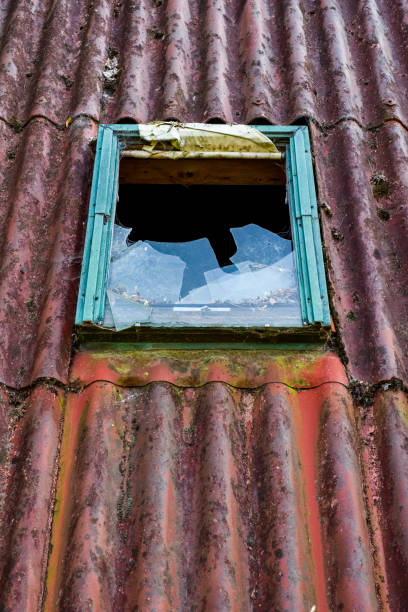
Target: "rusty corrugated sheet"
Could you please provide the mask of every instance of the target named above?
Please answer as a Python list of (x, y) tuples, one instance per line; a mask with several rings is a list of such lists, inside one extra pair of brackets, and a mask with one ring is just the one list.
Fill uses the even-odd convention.
[[(408, 8), (404, 0), (260, 0), (141, 0), (98, 0), (6, 2), (0, 6), (0, 172), (0, 381), (10, 386), (0, 389), (0, 606), (6, 610), (107, 609), (308, 610), (406, 610), (408, 560), (408, 404), (404, 391), (394, 391), (393, 375), (407, 382), (407, 157)], [(76, 353), (69, 378), (73, 323), (93, 161), (91, 143), (99, 122), (142, 121), (166, 118), (188, 121), (269, 122), (281, 124), (307, 119), (311, 126), (323, 232), (337, 331), (344, 345), (349, 376), (367, 384), (385, 380), (375, 395), (372, 387), (354, 407), (341, 362), (332, 354), (261, 355), (160, 354)], [(102, 74), (108, 57), (118, 64), (117, 80), (107, 81)]]
[[(201, 121), (215, 119), (244, 123), (260, 119), (283, 124), (304, 117), (311, 119), (320, 202), (334, 216), (322, 215), (337, 324), (345, 345), (352, 377), (373, 382), (396, 376), (406, 381), (408, 347), (406, 278), (406, 258), (407, 122), (408, 9), (405, 2), (305, 1), (173, 1), (113, 2), (49, 2), (42, 0), (32, 3), (2, 3), (2, 26), (0, 114), (2, 187), (0, 317), (3, 334), (0, 359), (0, 380), (18, 388), (42, 376), (67, 381), (73, 317), (92, 163), (88, 140), (96, 134), (97, 122), (144, 121), (161, 118)], [(117, 59), (118, 77), (107, 82), (102, 75), (108, 57)]]
[(11, 394), (0, 396), (0, 559), (0, 605), (3, 610), (15, 610), (36, 611), (41, 609), (45, 574), (48, 561), (52, 516), (58, 468), (58, 460), (62, 420), (62, 394), (53, 389), (38, 387), (25, 398)]
[[(198, 386), (182, 386), (164, 380), (123, 387), (117, 381), (97, 380), (86, 386), (63, 390), (40, 386), (23, 397), (10, 391), (2, 395), (0, 429), (2, 448), (0, 518), (1, 548), (0, 589), (4, 610), (39, 610), (43, 601), (46, 610), (114, 610), (310, 610), (316, 604), (318, 610), (403, 610), (406, 602), (406, 570), (408, 563), (407, 519), (407, 476), (408, 403), (404, 392), (379, 391), (373, 405), (354, 409), (341, 363), (332, 355), (299, 355), (299, 369), (292, 360), (293, 385), (265, 380), (261, 387), (241, 388), (234, 380), (202, 383)], [(111, 359), (86, 353), (77, 364), (96, 374), (106, 372)], [(286, 368), (285, 355), (276, 355), (273, 375)], [(128, 355), (127, 367), (122, 358), (120, 372), (132, 371), (137, 355)], [(246, 384), (250, 387), (260, 372), (247, 373)], [(161, 363), (161, 378), (169, 362)]]
[(45, 120), (33, 121), (18, 135), (0, 121), (1, 162), (0, 247), (1, 272), (0, 279), (0, 327), (2, 331), (0, 347), (0, 380), (14, 387), (21, 387), (40, 377), (53, 377), (65, 381), (71, 352), (72, 334), (82, 256), (84, 231), (87, 214), (88, 190), (92, 167), (92, 154), (88, 140), (97, 134), (97, 127), (87, 119), (81, 119), (72, 126), (69, 135), (62, 132)]
[[(262, 116), (277, 124), (287, 124), (301, 116), (313, 117), (320, 123), (333, 124), (344, 118), (353, 118), (365, 126), (382, 124), (385, 119), (396, 118), (406, 125), (408, 108), (405, 93), (408, 82), (406, 49), (408, 42), (408, 10), (405, 2), (338, 0), (259, 0), (192, 0), (94, 1), (91, 6), (86, 0), (52, 2), (40, 0), (33, 3), (3, 2), (2, 30), (3, 40), (1, 81), (7, 84), (0, 96), (0, 116), (9, 121), (13, 118), (24, 122), (35, 116), (43, 116), (62, 126), (68, 117), (84, 114), (97, 120), (115, 122), (126, 117), (141, 122), (160, 117), (173, 117), (190, 121), (203, 121), (214, 118), (245, 123)], [(104, 93), (102, 72), (109, 53), (117, 55), (121, 75), (115, 92), (108, 88)]]

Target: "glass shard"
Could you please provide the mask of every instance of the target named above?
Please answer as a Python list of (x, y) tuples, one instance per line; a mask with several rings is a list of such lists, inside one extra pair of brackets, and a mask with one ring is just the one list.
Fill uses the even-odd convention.
[(170, 243), (147, 241), (145, 242), (151, 245), (154, 249), (162, 253), (179, 257), (186, 264), (181, 292), (181, 297), (185, 296), (194, 289), (199, 287), (205, 283), (205, 279), (204, 275), (206, 271), (216, 267), (218, 263), (214, 253), (208, 240), (205, 238), (188, 242)]
[(270, 266), (262, 266), (258, 268), (258, 262), (247, 261), (236, 265), (240, 266), (238, 272), (228, 274), (224, 273), (219, 274), (218, 269), (205, 274), (212, 301), (238, 304), (247, 303), (258, 305), (272, 303), (276, 291), (287, 290), (292, 288), (296, 289), (296, 282), (293, 256), (290, 252), (287, 256)]
[(231, 228), (231, 232), (237, 246), (237, 253), (230, 258), (235, 263), (246, 261), (250, 261), (259, 264), (269, 265), (281, 259), (292, 251), (292, 244), (290, 240), (287, 240), (272, 232), (262, 228), (254, 224), (249, 224), (245, 226), (237, 228)]
[(119, 331), (127, 328), (139, 323), (149, 321), (151, 313), (151, 308), (143, 302), (128, 298), (114, 292), (108, 289), (107, 294), (115, 328)]
[(132, 230), (129, 228), (119, 226), (115, 224), (113, 234), (112, 240), (111, 259), (112, 261), (116, 259), (122, 255), (126, 251), (128, 247), (127, 243), (127, 239)]
[(233, 264), (221, 268), (207, 238), (181, 243), (170, 243), (146, 241), (127, 246), (127, 238), (131, 230), (115, 225), (107, 292), (107, 302), (104, 325), (113, 326), (118, 330), (144, 323), (152, 325), (241, 326), (302, 326), (295, 259), (291, 241), (253, 224), (231, 229), (238, 250), (230, 259)]
[(146, 242), (138, 242), (128, 247), (120, 257), (111, 263), (110, 270), (109, 288), (116, 293), (128, 298), (155, 303), (173, 303), (179, 301), (184, 272), (186, 265), (179, 257), (158, 252)]

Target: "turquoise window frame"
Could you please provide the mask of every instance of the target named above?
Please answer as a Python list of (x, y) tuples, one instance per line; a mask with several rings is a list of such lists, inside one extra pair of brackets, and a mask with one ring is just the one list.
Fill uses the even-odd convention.
[[(313, 170), (309, 134), (307, 126), (255, 126), (254, 127), (272, 139), (278, 145), (285, 147), (285, 154), (288, 198), (299, 285), (302, 320), (304, 325), (330, 326), (330, 317)], [(110, 248), (118, 191), (119, 166), (121, 151), (140, 138), (138, 124), (132, 125), (99, 125), (90, 200), (89, 211), (75, 324), (80, 325), (87, 323), (100, 325), (104, 319), (106, 288)]]

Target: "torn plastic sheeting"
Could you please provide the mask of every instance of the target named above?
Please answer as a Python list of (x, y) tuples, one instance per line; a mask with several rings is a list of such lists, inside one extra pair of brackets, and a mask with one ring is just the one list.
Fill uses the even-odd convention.
[(148, 124), (139, 124), (139, 131), (141, 139), (147, 143), (143, 148), (144, 151), (153, 155), (162, 148), (171, 146), (175, 151), (192, 152), (223, 152), (280, 153), (273, 142), (258, 130), (249, 126), (235, 125), (213, 125), (192, 123), (188, 124), (181, 124), (170, 122), (156, 122)]
[(225, 151), (215, 150), (211, 151), (159, 150), (155, 149), (149, 146), (142, 150), (123, 150), (122, 157), (141, 159), (166, 159), (170, 160), (189, 159), (215, 159), (266, 160), (279, 161), (283, 159), (283, 154), (279, 152), (269, 152)]

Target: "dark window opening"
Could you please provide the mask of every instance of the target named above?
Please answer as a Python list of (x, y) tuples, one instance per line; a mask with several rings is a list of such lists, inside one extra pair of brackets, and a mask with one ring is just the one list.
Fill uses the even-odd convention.
[[(231, 229), (255, 224), (291, 241), (289, 211), (286, 199), (286, 191), (283, 186), (215, 185), (134, 185), (126, 184), (119, 187), (119, 200), (117, 206), (115, 223), (123, 227), (132, 228), (126, 243), (131, 244), (140, 240), (169, 243), (188, 242), (204, 238), (208, 239), (220, 267), (234, 266), (231, 258), (238, 250)], [(233, 271), (233, 267), (228, 270)]]

